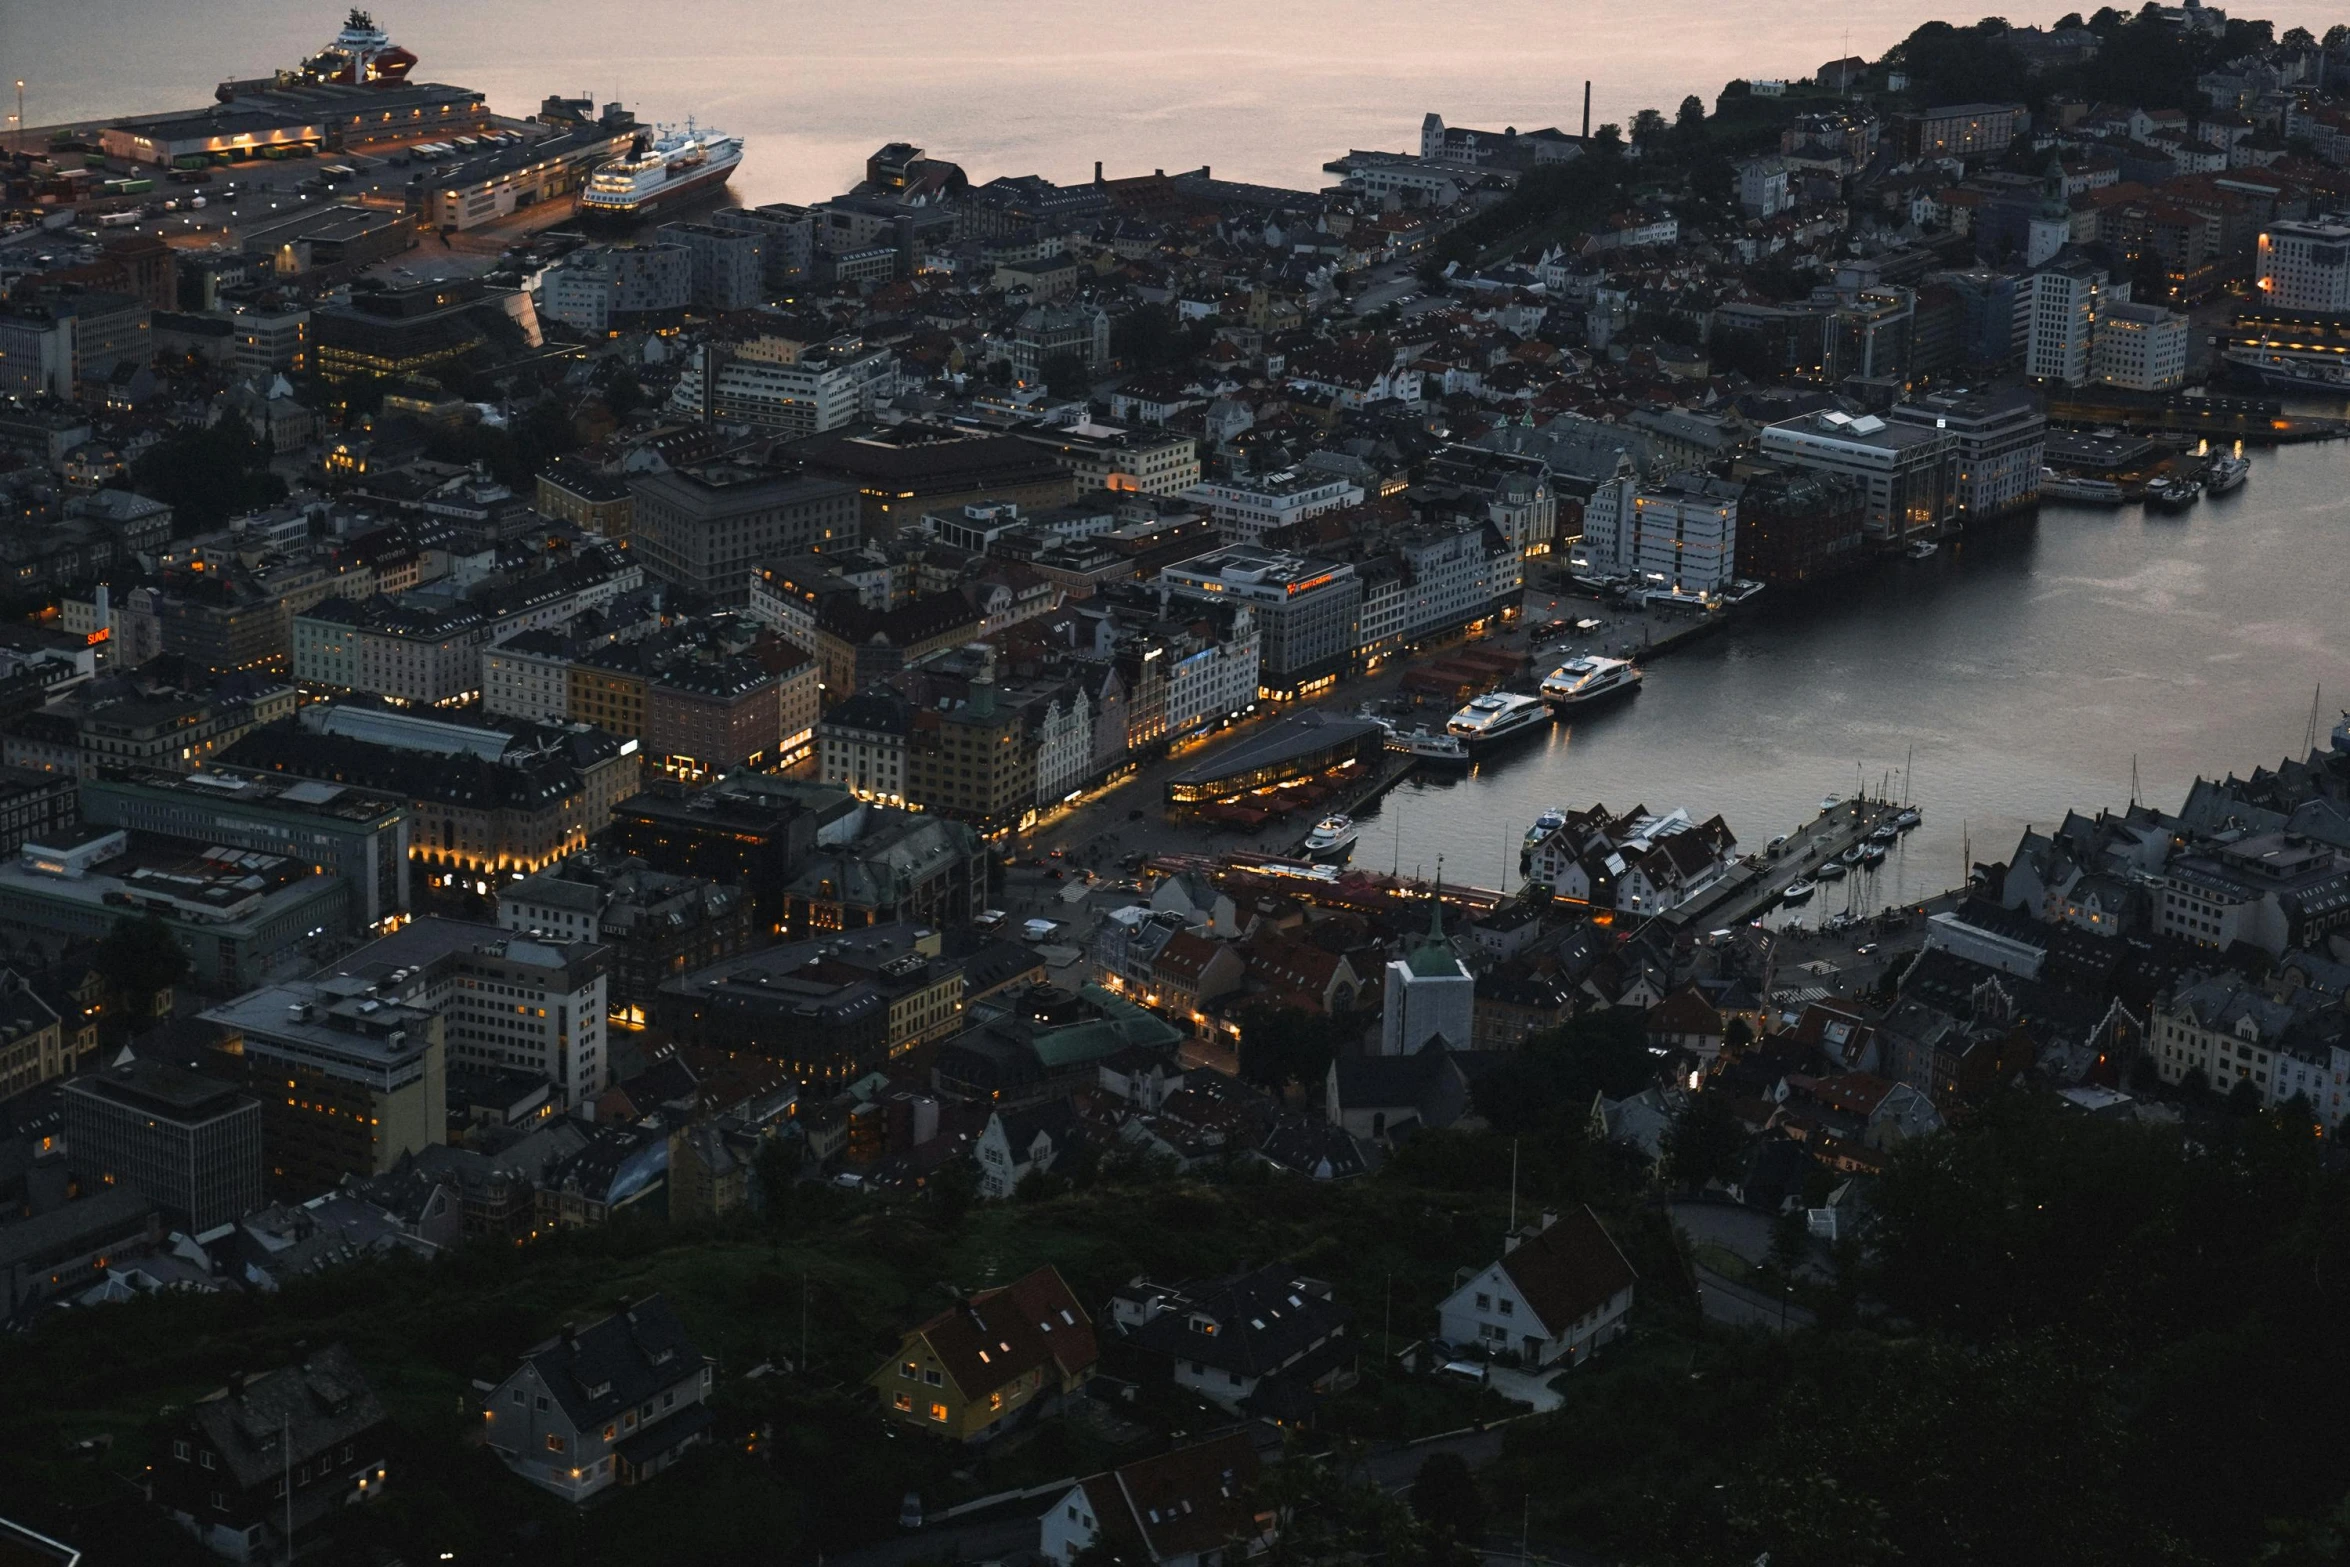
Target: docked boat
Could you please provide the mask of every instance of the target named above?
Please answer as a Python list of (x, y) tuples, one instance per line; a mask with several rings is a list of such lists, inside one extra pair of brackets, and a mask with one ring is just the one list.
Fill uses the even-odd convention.
[(1816, 880), (1820, 882), (1830, 882), (1839, 881), (1847, 875), (1848, 867), (1837, 860), (1831, 859), (1822, 864), (1815, 873)]
[(1930, 559), (1938, 553), (1939, 543), (1932, 540), (1916, 540), (1907, 545), (1904, 552), (1908, 558), (1915, 560)]
[(1525, 835), (1522, 846), (1523, 852), (1529, 854), (1551, 835), (1566, 824), (1566, 813), (1555, 807), (1542, 812)]
[(1540, 686), (1540, 697), (1558, 711), (1569, 712), (1591, 707), (1638, 691), (1644, 677), (1642, 671), (1630, 661), (1585, 655), (1568, 661), (1545, 677)]
[(1922, 812), (1914, 807), (1907, 807), (1897, 814), (1892, 823), (1897, 831), (1905, 832), (1922, 824)]
[(1817, 882), (1807, 879), (1801, 879), (1787, 886), (1781, 896), (1781, 902), (1788, 906), (1799, 905), (1809, 900), (1817, 890)]
[(1457, 738), (1441, 731), (1433, 731), (1422, 726), (1408, 732), (1392, 727), (1387, 730), (1386, 750), (1411, 754), (1418, 761), (1435, 765), (1454, 765), (1465, 766), (1472, 760), (1467, 747)]
[(1876, 827), (1868, 836), (1868, 841), (1874, 843), (1888, 845), (1895, 841), (1898, 835), (1898, 829), (1890, 824)]
[(1830, 794), (1822, 797), (1819, 803), (1819, 810), (1823, 815), (1835, 810), (1842, 804), (1841, 796)]
[(705, 130), (690, 123), (682, 130), (672, 129), (636, 136), (627, 155), (597, 167), (579, 197), (578, 214), (584, 222), (603, 225), (638, 223), (694, 194), (711, 192), (722, 186), (742, 158), (743, 144), (739, 138)]
[(2058, 500), (2088, 505), (2117, 507), (2125, 503), (2128, 497), (2120, 485), (2109, 480), (2059, 474), (2052, 469), (2042, 468), (2039, 493), (2042, 500)]
[(2350, 396), (2350, 363), (2277, 350), (2263, 345), (2250, 345), (2224, 350), (2222, 358), (2236, 378), (2268, 390)]
[(1858, 849), (1861, 864), (1868, 866), (1873, 866), (1883, 863), (1888, 856), (1888, 850), (1883, 844), (1872, 842), (1864, 842)]
[(2218, 456), (2209, 465), (2204, 487), (2206, 495), (2214, 497), (2229, 493), (2241, 487), (2248, 477), (2251, 465), (2249, 460), (2239, 452)]
[(2148, 508), (2169, 512), (2184, 511), (2200, 500), (2202, 493), (2201, 485), (2188, 477), (2169, 477), (2155, 482), (2147, 488), (2145, 499)]
[(1865, 860), (1865, 848), (1859, 845), (1853, 845), (1837, 857), (1837, 862), (1848, 868), (1859, 867)]
[(1345, 814), (1333, 814), (1321, 820), (1303, 842), (1303, 850), (1311, 859), (1343, 858), (1360, 838), (1361, 827)]
[(1520, 737), (1547, 726), (1552, 718), (1548, 708), (1539, 697), (1501, 691), (1478, 697), (1452, 716), (1446, 730), (1474, 752)]

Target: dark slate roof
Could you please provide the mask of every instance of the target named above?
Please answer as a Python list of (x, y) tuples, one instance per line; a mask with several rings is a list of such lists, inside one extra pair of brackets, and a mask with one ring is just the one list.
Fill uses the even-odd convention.
[(290, 1433), (291, 1462), (308, 1462), (385, 1421), (385, 1411), (347, 1348), (332, 1344), (300, 1364), (266, 1373), (246, 1381), (240, 1390), (220, 1389), (192, 1406), (189, 1417), (242, 1490), (251, 1489), (281, 1474)]
[(1261, 1467), (1253, 1444), (1246, 1432), (1236, 1432), (1211, 1442), (1144, 1459), (1082, 1481), (1105, 1542), (1117, 1546), (1140, 1545), (1129, 1559), (1159, 1561), (1214, 1552), (1259, 1533), (1251, 1493)]
[(1091, 1322), (1057, 1270), (1048, 1264), (1001, 1288), (981, 1292), (921, 1324), (912, 1332), (926, 1341), (960, 1389), (972, 1397), (1000, 1388), (1031, 1369), (1051, 1366), (1063, 1377), (1078, 1375), (1098, 1360), (1098, 1346)]
[(709, 1362), (695, 1346), (665, 1301), (656, 1295), (573, 1334), (553, 1336), (524, 1354), (577, 1430), (597, 1425), (680, 1381)]
[(1427, 1048), (1412, 1054), (1394, 1056), (1374, 1055), (1340, 1057), (1334, 1062), (1339, 1104), (1343, 1109), (1417, 1107), (1447, 1067), (1449, 1054), (1440, 1041), (1431, 1041)]
[[(1286, 1266), (1272, 1265), (1249, 1272), (1181, 1288), (1166, 1309), (1132, 1332), (1133, 1341), (1144, 1349), (1253, 1377), (1271, 1375), (1326, 1337), (1344, 1331), (1351, 1315)], [(1191, 1325), (1197, 1319), (1215, 1324), (1212, 1332)]]
[(1591, 1210), (1585, 1205), (1565, 1214), (1503, 1256), (1502, 1266), (1540, 1320), (1555, 1336), (1635, 1282), (1638, 1276)]

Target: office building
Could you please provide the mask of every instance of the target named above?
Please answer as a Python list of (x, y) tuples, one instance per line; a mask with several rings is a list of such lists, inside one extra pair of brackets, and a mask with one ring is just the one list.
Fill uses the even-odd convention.
[(1256, 620), (1263, 694), (1286, 698), (1330, 686), (1353, 657), (1363, 587), (1352, 564), (1235, 546), (1163, 568), (1158, 584), (1171, 595), (1210, 602), (1247, 602)]
[(2083, 258), (2063, 258), (2029, 276), (2029, 295), (2019, 294), (2019, 303), (2026, 312), (2025, 374), (2032, 379), (2071, 385), (2085, 385), (2095, 372), (2094, 347), (2098, 320), (2109, 306), (2130, 301), (2129, 283), (2110, 280), (2104, 270)]
[(505, 930), (537, 940), (567, 944), (598, 943), (608, 952), (607, 1001), (609, 1016), (640, 1026), (659, 986), (669, 978), (739, 954), (752, 945), (751, 900), (743, 888), (660, 871), (633, 857), (581, 856), (545, 873), (500, 888), (497, 923)]
[(2333, 314), (2350, 312), (2350, 222), (2285, 220), (2271, 223), (2258, 240), (2257, 283), (2264, 309)]
[(398, 796), (369, 789), (275, 774), (248, 774), (216, 769), (187, 774), (132, 767), (104, 767), (82, 786), (83, 818), (93, 826), (125, 829), (308, 860), (322, 873), (341, 877), (348, 891), (347, 927), (355, 932), (378, 928), (409, 908), (410, 807)]
[(1016, 826), (1033, 814), (1036, 791), (1036, 753), (1025, 741), (1025, 716), (1016, 704), (1000, 701), (993, 682), (974, 681), (968, 699), (939, 708), (923, 708), (913, 715), (908, 739), (906, 792), (909, 803), (922, 810), (972, 824), (985, 834)]
[(721, 207), (706, 219), (710, 225), (753, 233), (759, 237), (763, 282), (770, 287), (786, 286), (804, 276), (813, 261), (816, 220), (806, 208), (788, 204), (772, 204), (754, 208)]
[(1208, 509), (1228, 544), (1255, 545), (1269, 532), (1286, 528), (1329, 511), (1363, 503), (1365, 491), (1348, 478), (1310, 470), (1293, 470), (1262, 477), (1242, 477), (1202, 482), (1183, 492), (1184, 498)]
[(673, 325), (680, 321), (692, 298), (693, 254), (680, 244), (660, 243), (651, 245), (582, 247), (548, 269), (541, 280), (539, 309), (545, 317), (597, 336), (628, 329)]
[(131, 1057), (68, 1081), (62, 1095), (65, 1138), (84, 1177), (137, 1190), (191, 1235), (233, 1222), (265, 1200), (263, 1114), (261, 1104), (233, 1084), (159, 1061)]
[(2123, 303), (2106, 305), (2097, 322), (2092, 358), (2094, 380), (2099, 384), (2140, 392), (2170, 391), (2184, 384), (2188, 371), (2190, 319), (2158, 305)]
[(308, 858), (234, 848), (215, 842), (130, 834), (118, 829), (96, 828), (24, 843), (15, 860), (0, 865), (0, 929), (15, 939), (52, 943), (69, 938), (102, 939), (125, 914), (158, 916), (188, 954), (192, 981), (200, 988), (232, 992), (300, 963), (307, 944), (346, 929), (351, 891), (343, 877), (317, 874)]
[(2037, 503), (2046, 443), (2046, 418), (2036, 395), (2021, 388), (2000, 392), (1958, 392), (1933, 394), (1895, 405), (1888, 415), (1894, 423), (1946, 431), (1957, 440), (1957, 509), (1960, 522), (1970, 525), (2009, 514)]
[(1876, 543), (1897, 543), (1919, 537), (1932, 537), (1957, 526), (1958, 437), (1949, 431), (1829, 410), (1768, 426), (1761, 432), (1762, 455), (1814, 471), (1844, 475), (1861, 482), (1867, 493), (1865, 532)]
[(1736, 484), (1699, 473), (1681, 473), (1653, 489), (1644, 488), (1633, 498), (1626, 541), (1626, 566), (1630, 574), (1653, 590), (1669, 590), (1677, 594), (1704, 595), (1718, 593), (1733, 579), (1735, 564), (1740, 490)]
[(594, 940), (527, 939), (494, 925), (427, 916), (360, 948), (316, 975), (319, 985), (353, 995), (391, 998), (431, 1013), (441, 1026), (448, 1064), (459, 1069), (521, 1072), (546, 1080), (565, 1109), (591, 1103), (609, 1081), (609, 1063), (605, 1047), (609, 954)]
[(440, 1018), (408, 998), (420, 986), (411, 979), (382, 990), (369, 982), (292, 980), (251, 990), (199, 1015), (220, 1030), (217, 1048), (242, 1066), (244, 1083), (261, 1102), (264, 1149), (270, 1185), (281, 1194), (307, 1196), (337, 1185), (346, 1174), (367, 1177), (388, 1172), (405, 1154), (446, 1142), (445, 1056)]
[(1057, 453), (1070, 470), (1076, 491), (1084, 495), (1097, 490), (1170, 496), (1183, 494), (1200, 483), (1201, 472), (1197, 442), (1193, 437), (1161, 429), (1130, 429), (1082, 422), (1071, 426), (1020, 430), (1019, 437)]
[(537, 477), (532, 507), (542, 515), (568, 521), (614, 542), (626, 542), (631, 536), (634, 508), (634, 493), (625, 479), (597, 472), (579, 463), (559, 459)]
[(794, 438), (834, 431), (868, 417), (896, 388), (895, 354), (852, 339), (806, 346), (779, 338), (761, 338), (738, 344), (709, 343), (700, 348), (679, 385), (677, 397), (682, 408), (714, 424), (745, 426)]
[(631, 549), (648, 574), (725, 606), (741, 607), (748, 601), (750, 572), (762, 561), (823, 546), (840, 547), (857, 539), (859, 501), (854, 491), (830, 480), (716, 464), (641, 476), (632, 482), (636, 500)]
[(662, 244), (680, 248), (689, 256), (691, 303), (698, 309), (720, 312), (755, 309), (763, 300), (765, 289), (762, 234), (755, 228), (696, 222), (662, 224), (656, 232)]
[(1902, 117), (1900, 127), (1906, 157), (1918, 159), (1995, 155), (2005, 150), (2015, 137), (2019, 119), (2029, 119), (2022, 104), (1966, 103), (1928, 108)]

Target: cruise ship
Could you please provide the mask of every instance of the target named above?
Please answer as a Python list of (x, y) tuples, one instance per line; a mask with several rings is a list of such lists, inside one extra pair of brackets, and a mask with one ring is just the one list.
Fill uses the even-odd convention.
[(1491, 747), (1548, 725), (1551, 716), (1544, 702), (1537, 697), (1513, 693), (1495, 693), (1476, 698), (1452, 716), (1445, 728), (1474, 751)]
[(2340, 360), (2270, 349), (2265, 344), (2234, 347), (2224, 350), (2221, 358), (2239, 379), (2272, 391), (2350, 395), (2350, 364)]
[(663, 130), (636, 138), (627, 155), (596, 168), (579, 199), (578, 214), (584, 222), (626, 225), (649, 219), (658, 211), (696, 193), (708, 193), (723, 185), (743, 157), (741, 139), (689, 125), (684, 130)]
[(1637, 691), (1643, 679), (1643, 671), (1628, 661), (1588, 655), (1568, 661), (1541, 681), (1540, 697), (1563, 713), (1594, 706)]

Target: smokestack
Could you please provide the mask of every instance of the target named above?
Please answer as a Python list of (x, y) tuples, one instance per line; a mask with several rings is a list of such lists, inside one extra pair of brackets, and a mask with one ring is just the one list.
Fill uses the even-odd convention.
[(1098, 186), (1104, 183), (1104, 169), (1102, 160), (1096, 160), (1094, 164), (1094, 183)]
[(1591, 97), (1592, 83), (1588, 78), (1584, 85), (1582, 125), (1582, 136), (1587, 142), (1591, 134)]

